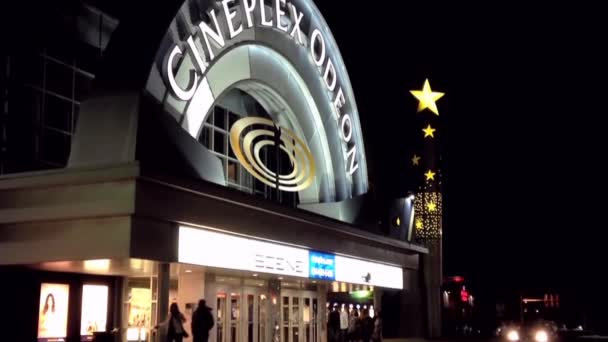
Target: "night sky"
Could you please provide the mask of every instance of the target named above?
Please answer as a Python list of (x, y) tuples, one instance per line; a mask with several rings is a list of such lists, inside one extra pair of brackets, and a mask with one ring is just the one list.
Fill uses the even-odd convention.
[(434, 91), (446, 92), (446, 96), (438, 101), (442, 121), (438, 133), (443, 145), (445, 208), (444, 240), (446, 273), (466, 275), (478, 289), (503, 288), (512, 290), (554, 287), (559, 290), (599, 289), (605, 287), (599, 281), (606, 257), (604, 244), (606, 175), (606, 102), (606, 56), (604, 52), (608, 28), (599, 8), (585, 7), (531, 7), (529, 3), (498, 6), (492, 2), (483, 6), (458, 3), (377, 1), (353, 6), (352, 0), (318, 1), (317, 4), (334, 34), (349, 72), (359, 108), (371, 171), (370, 180), (381, 196), (390, 197), (404, 194), (413, 175), (408, 167), (412, 135), (421, 133), (413, 121), (418, 104), (408, 91), (421, 88), (427, 76)]

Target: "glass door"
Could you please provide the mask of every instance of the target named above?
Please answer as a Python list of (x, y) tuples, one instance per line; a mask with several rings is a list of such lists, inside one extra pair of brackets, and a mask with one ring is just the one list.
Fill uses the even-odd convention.
[(318, 327), (317, 302), (316, 293), (307, 291), (284, 290), (281, 294), (281, 342), (318, 342)]
[(268, 334), (267, 328), (268, 310), (268, 305), (267, 294), (259, 289), (239, 288), (226, 288), (218, 289), (217, 293), (216, 342), (266, 342)]

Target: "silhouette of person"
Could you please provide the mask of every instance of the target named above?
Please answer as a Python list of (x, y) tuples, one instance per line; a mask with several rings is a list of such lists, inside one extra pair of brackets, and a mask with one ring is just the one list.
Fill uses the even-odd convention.
[(201, 299), (198, 304), (197, 308), (194, 312), (192, 317), (191, 328), (192, 333), (193, 337), (193, 342), (208, 342), (209, 334), (210, 329), (214, 326), (214, 320), (213, 316), (211, 312), (212, 309), (206, 305), (206, 301), (203, 299)]
[(183, 324), (186, 320), (184, 315), (180, 312), (177, 303), (172, 303), (170, 306), (170, 314), (166, 321), (159, 324), (156, 328), (160, 326), (167, 327), (167, 342), (182, 342), (184, 337), (188, 337), (189, 335), (185, 330)]

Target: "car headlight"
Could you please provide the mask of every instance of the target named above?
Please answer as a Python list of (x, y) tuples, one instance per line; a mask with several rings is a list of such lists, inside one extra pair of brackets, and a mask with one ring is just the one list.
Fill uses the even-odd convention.
[(519, 341), (520, 337), (519, 338), (519, 334), (516, 330), (512, 330), (507, 333), (507, 339), (512, 342)]
[(537, 331), (534, 337), (534, 340), (537, 342), (547, 342), (549, 338), (548, 339), (548, 334), (544, 330), (541, 330)]

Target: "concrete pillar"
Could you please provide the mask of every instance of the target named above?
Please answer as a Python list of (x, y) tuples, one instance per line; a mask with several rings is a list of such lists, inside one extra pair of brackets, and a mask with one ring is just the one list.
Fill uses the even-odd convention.
[(422, 256), (421, 263), (424, 279), (425, 288), (427, 331), (426, 333), (428, 338), (437, 338), (441, 336), (441, 286), (442, 282), (441, 243), (441, 239), (425, 242), (426, 246), (429, 250), (429, 254)]
[[(170, 263), (159, 263), (157, 267), (157, 273), (156, 277), (157, 285), (157, 291), (155, 295), (153, 292), (153, 296), (156, 295), (156, 312), (157, 322), (154, 324), (157, 324), (166, 320), (168, 316), (169, 307), (170, 275)], [(157, 336), (157, 341), (161, 342), (166, 340), (166, 329), (159, 329)]]
[(317, 317), (318, 337), (320, 342), (327, 342), (327, 306), (327, 296), (329, 284), (322, 283), (317, 286), (318, 307), (317, 305)]
[(270, 337), (272, 342), (279, 342), (282, 331), (281, 327), (282, 323), (280, 320), (280, 314), (282, 298), (281, 297), (281, 285), (279, 280), (275, 279), (270, 279), (268, 282), (268, 287), (269, 297), (271, 301), (270, 304), (268, 314), (268, 323), (270, 327)]
[(402, 338), (422, 338), (425, 334), (425, 325), (426, 319), (424, 306), (423, 304), (424, 300), (423, 295), (426, 291), (422, 291), (424, 284), (421, 278), (422, 270), (405, 269), (403, 275), (403, 281), (404, 287), (400, 294), (400, 310), (399, 315), (401, 322), (398, 329), (398, 336)]

